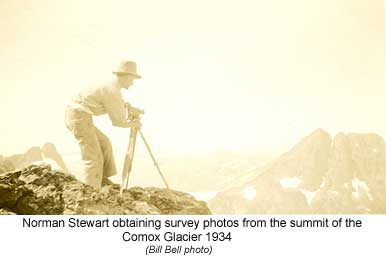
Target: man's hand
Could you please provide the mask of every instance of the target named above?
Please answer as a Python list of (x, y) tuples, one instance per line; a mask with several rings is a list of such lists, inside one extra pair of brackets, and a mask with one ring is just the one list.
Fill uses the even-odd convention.
[(138, 108), (132, 106), (128, 103), (125, 103), (125, 107), (127, 111), (128, 117), (130, 119), (136, 118), (143, 114), (144, 114), (144, 110), (142, 110)]
[(131, 116), (136, 117), (144, 113), (144, 111), (138, 108), (132, 107), (130, 107), (129, 112), (133, 115)]
[(141, 128), (142, 124), (141, 124), (140, 120), (134, 119), (135, 120), (130, 120), (132, 121), (128, 122), (128, 126), (131, 128), (137, 128), (137, 129)]

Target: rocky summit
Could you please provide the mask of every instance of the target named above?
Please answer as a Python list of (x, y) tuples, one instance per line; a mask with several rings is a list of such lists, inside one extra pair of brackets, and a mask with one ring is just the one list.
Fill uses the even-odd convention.
[(0, 214), (17, 214), (30, 215), (35, 214), (52, 215), (65, 214), (90, 215), (94, 214), (115, 215), (140, 214), (211, 214), (205, 202), (199, 201), (189, 194), (177, 191), (158, 188), (148, 188), (134, 187), (124, 191), (122, 195), (119, 194), (120, 189), (119, 185), (106, 185), (99, 191), (78, 181), (71, 175), (58, 171), (51, 170), (50, 166), (38, 166), (32, 165), (21, 170), (10, 172), (0, 175)]

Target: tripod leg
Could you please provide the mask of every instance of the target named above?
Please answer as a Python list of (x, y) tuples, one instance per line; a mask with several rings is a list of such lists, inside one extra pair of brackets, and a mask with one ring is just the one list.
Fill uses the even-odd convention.
[(144, 136), (141, 131), (140, 129), (139, 131), (140, 135), (147, 148), (148, 151), (152, 159), (154, 164), (158, 171), (167, 189), (169, 189), (169, 185), (167, 184), (166, 180), (163, 175), (159, 167), (157, 162), (156, 161), (154, 156), (151, 151), (149, 146)]
[(135, 134), (131, 134), (130, 139), (130, 141), (128, 151), (128, 158), (125, 170), (125, 180), (123, 185), (125, 190), (126, 189), (128, 188), (128, 182), (131, 171), (133, 159), (134, 153), (135, 140), (134, 135)]
[(127, 189), (128, 185), (129, 176), (131, 171), (133, 161), (135, 146), (136, 142), (137, 130), (136, 128), (132, 128), (130, 134), (130, 138), (128, 148), (125, 157), (124, 165), (122, 173), (122, 180), (120, 192), (121, 196), (123, 192), (123, 189)]

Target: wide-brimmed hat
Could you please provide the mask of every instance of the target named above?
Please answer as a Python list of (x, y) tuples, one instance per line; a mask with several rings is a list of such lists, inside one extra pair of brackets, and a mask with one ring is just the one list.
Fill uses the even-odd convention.
[(119, 68), (113, 71), (114, 74), (129, 74), (134, 76), (137, 78), (141, 78), (141, 77), (137, 72), (137, 67), (135, 62), (126, 60), (124, 60), (120, 63)]

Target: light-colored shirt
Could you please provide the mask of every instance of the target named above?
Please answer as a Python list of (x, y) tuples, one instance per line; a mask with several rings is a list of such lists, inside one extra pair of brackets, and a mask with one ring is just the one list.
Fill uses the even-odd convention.
[(83, 90), (77, 95), (73, 97), (69, 106), (71, 108), (80, 110), (97, 116), (99, 115), (103, 115), (107, 113), (112, 122), (113, 126), (122, 127), (128, 127), (127, 112), (125, 107), (125, 103), (122, 97), (121, 90), (119, 86), (112, 82), (107, 82), (90, 87)]

